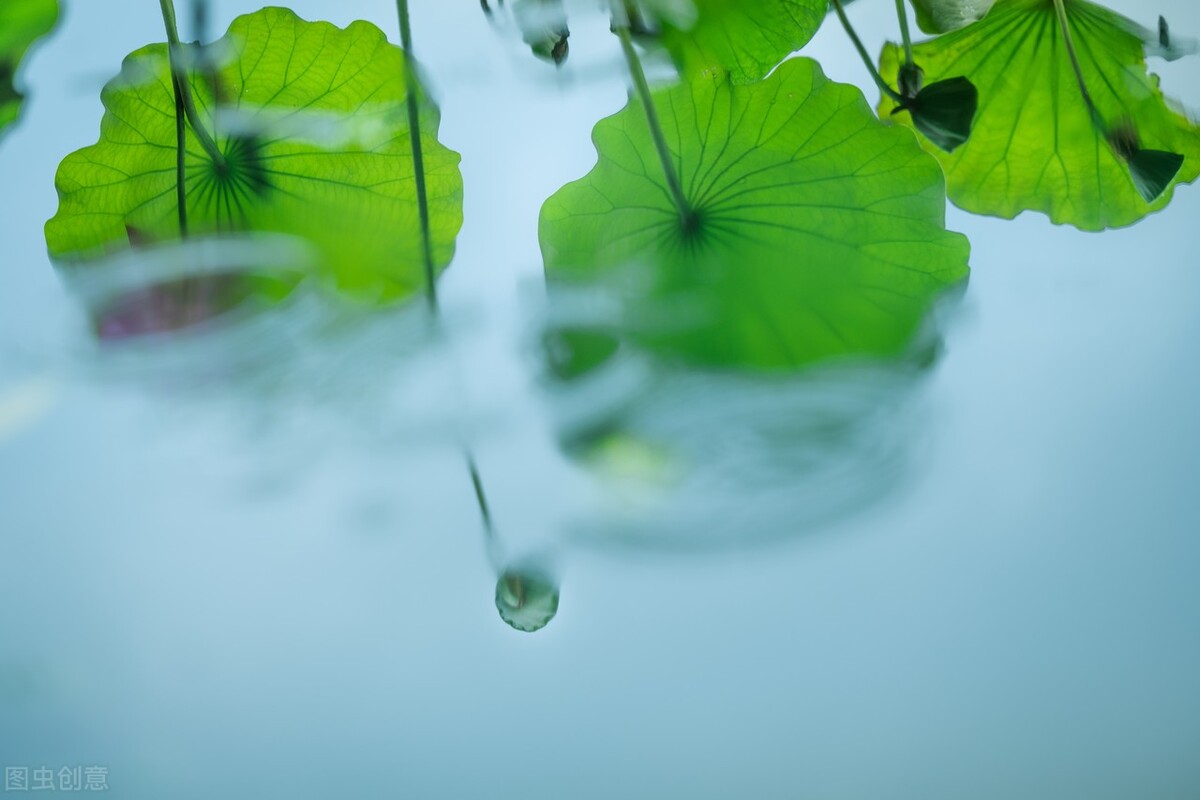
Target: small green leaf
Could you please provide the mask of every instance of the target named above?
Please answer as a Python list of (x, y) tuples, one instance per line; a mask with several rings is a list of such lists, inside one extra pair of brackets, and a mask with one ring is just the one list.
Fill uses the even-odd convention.
[[(389, 44), (381, 31), (367, 22), (354, 22), (345, 30), (323, 22), (306, 22), (287, 9), (269, 8), (234, 20), (226, 37), (202, 53), (189, 48), (190, 84), (208, 130), (213, 133), (228, 165), (223, 169), (205, 152), (190, 126), (187, 135), (186, 182), (189, 231), (196, 235), (236, 232), (276, 232), (305, 238), (316, 246), (323, 267), (340, 289), (370, 301), (400, 300), (424, 286), (424, 262), (406, 105), (405, 59), (401, 50)], [(101, 93), (105, 109), (99, 143), (68, 156), (58, 170), (59, 211), (45, 226), (50, 255), (70, 266), (131, 245), (131, 230), (146, 243), (180, 238), (176, 189), (176, 111), (166, 45), (144, 47), (126, 59), (121, 73)], [(421, 130), (429, 199), (432, 249), (438, 269), (450, 262), (461, 221), (462, 186), (458, 155), (437, 142), (438, 112), (422, 97)]]
[[(907, 131), (879, 123), (856, 88), (828, 81), (814, 61), (800, 58), (786, 61), (765, 81), (738, 87), (725, 77), (701, 79), (655, 92), (652, 99), (691, 211), (682, 216), (668, 189), (645, 113), (637, 102), (598, 124), (593, 134), (600, 161), (587, 176), (559, 190), (541, 209), (540, 235), (547, 274), (553, 286), (616, 286), (645, 312), (609, 332), (665, 358), (703, 365), (766, 369), (796, 368), (837, 356), (896, 356), (905, 353), (939, 293), (966, 278), (968, 245), (964, 237), (944, 230), (944, 185), (940, 169)], [(559, 374), (577, 375), (572, 358), (593, 365), (614, 349), (606, 336), (586, 338), (574, 330), (554, 368)]]
[[(1094, 119), (1081, 93), (1053, 4), (1047, 0), (1004, 0), (979, 22), (914, 47), (914, 58), (932, 81), (964, 76), (980, 90), (980, 107), (970, 139), (952, 153), (940, 152), (932, 141), (925, 142), (945, 167), (950, 199), (968, 211), (1010, 218), (1028, 209), (1045, 213), (1054, 221), (1093, 231), (1132, 224), (1168, 203), (1175, 185), (1194, 181), (1200, 173), (1200, 128), (1162, 96), (1157, 78), (1147, 73), (1144, 39), (1129, 20), (1084, 0), (1066, 0), (1065, 8), (1084, 81), (1098, 111)], [(884, 79), (896, 80), (904, 55), (897, 45), (887, 45), (880, 60)], [(1144, 158), (1135, 165), (1130, 161), (1138, 151), (1174, 153), (1183, 159), (1176, 175), (1169, 179), (1163, 172), (1173, 160)], [(886, 97), (879, 103), (880, 116), (890, 116), (898, 104)], [(1126, 147), (1113, 144), (1111, 133), (1128, 130)], [(916, 125), (906, 114), (898, 114), (894, 120)]]
[(676, 0), (642, 0), (645, 11), (661, 28), (663, 42), (686, 78), (715, 70), (727, 72), (735, 84), (760, 80), (785, 58), (808, 43), (822, 23), (828, 7), (828, 0), (694, 0), (694, 13)]
[(978, 93), (975, 86), (967, 79), (959, 77), (947, 79), (925, 86), (903, 105), (894, 110), (893, 115), (902, 111), (909, 112), (915, 127), (942, 150), (952, 152), (969, 138), (978, 105)]
[(1164, 193), (1179, 172), (1183, 165), (1184, 157), (1178, 154), (1151, 150), (1139, 150), (1130, 158), (1128, 163), (1133, 180), (1139, 192), (1147, 202), (1152, 202)]
[(987, 15), (996, 0), (910, 0), (914, 8), (920, 28), (927, 33), (942, 33), (958, 29), (977, 21)]
[(0, 5), (0, 137), (17, 119), (20, 113), (23, 97), (14, 82), (18, 68), (24, 56), (34, 42), (51, 31), (57, 22), (59, 10), (57, 0), (1, 0)]
[(569, 40), (570, 34), (567, 15), (561, 0), (515, 0), (512, 13), (522, 34), (522, 38), (536, 56), (560, 66), (566, 61), (569, 54)]

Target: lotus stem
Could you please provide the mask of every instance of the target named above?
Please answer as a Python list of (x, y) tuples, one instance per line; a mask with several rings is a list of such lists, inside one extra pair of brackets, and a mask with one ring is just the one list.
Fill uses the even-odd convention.
[(172, 73), (172, 85), (175, 103), (176, 131), (176, 192), (178, 211), (179, 234), (181, 239), (188, 238), (188, 222), (186, 198), (186, 131), (185, 114), (182, 97), (182, 91), (177, 77)]
[(182, 46), (179, 36), (175, 9), (173, 0), (159, 0), (168, 41), (169, 62), (173, 77), (184, 112), (196, 137), (219, 171), (224, 171), (227, 165), (226, 160), (215, 141), (204, 126), (195, 105), (190, 82), (183, 60)]
[(678, 211), (685, 230), (689, 230), (694, 226), (695, 212), (685, 194), (675, 164), (674, 158), (667, 144), (641, 61), (632, 42), (632, 33), (628, 17), (623, 8), (613, 5), (613, 29), (620, 41), (636, 92), (642, 104), (670, 193)]
[(914, 63), (912, 43), (905, 4), (905, 0), (896, 0), (896, 5), (905, 55), (905, 63), (910, 66)]
[(497, 533), (481, 475), (473, 453), (470, 449), (464, 449), (464, 453), (482, 523), (488, 557), (492, 565), (498, 572), (501, 568), (503, 559), (503, 547)]
[(408, 120), (422, 242), (422, 249), (425, 277), (425, 295), (430, 311), (436, 313), (439, 305), (430, 228), (430, 220), (420, 120), (420, 88), (417, 78), (417, 68), (414, 56), (408, 0), (397, 0), (401, 43), (405, 61), (406, 103)]
[(843, 27), (847, 33), (876, 84), (882, 92), (898, 104), (903, 104), (905, 100), (900, 93), (887, 84), (876, 68), (873, 61), (851, 24), (844, 10), (841, 0), (832, 0), (836, 12)]

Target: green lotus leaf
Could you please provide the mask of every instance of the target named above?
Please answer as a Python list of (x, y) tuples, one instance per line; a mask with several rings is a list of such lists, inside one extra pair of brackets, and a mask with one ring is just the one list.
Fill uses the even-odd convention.
[(20, 62), (34, 42), (51, 31), (57, 22), (59, 11), (57, 0), (3, 0), (0, 4), (0, 137), (18, 119), (24, 97), (15, 86), (14, 79)]
[[(189, 233), (272, 232), (304, 237), (317, 248), (323, 268), (341, 290), (374, 302), (404, 299), (423, 287), (425, 263), (406, 103), (405, 56), (371, 23), (355, 22), (343, 30), (325, 22), (306, 22), (287, 9), (269, 8), (234, 20), (225, 38), (201, 51), (187, 49), (188, 79), (204, 124), (227, 161), (223, 170), (207, 152), (189, 125), (186, 142), (186, 207)], [(136, 244), (180, 238), (176, 168), (176, 115), (167, 45), (145, 47), (126, 58), (121, 74), (103, 89), (104, 114), (99, 142), (65, 158), (55, 179), (61, 205), (45, 228), (50, 254), (68, 265)], [(429, 203), (432, 253), (437, 269), (449, 264), (462, 220), (462, 187), (458, 155), (437, 142), (438, 110), (422, 96), (420, 120)]]
[[(1010, 218), (1028, 209), (1045, 213), (1054, 221), (1093, 231), (1132, 224), (1169, 203), (1175, 184), (1193, 182), (1200, 173), (1200, 128), (1164, 98), (1156, 77), (1147, 73), (1145, 43), (1136, 26), (1113, 12), (1083, 0), (1066, 0), (1065, 8), (1085, 84), (1098, 113), (1094, 119), (1079, 88), (1053, 2), (1046, 0), (999, 0), (985, 18), (971, 25), (914, 47), (914, 59), (929, 81), (965, 76), (979, 88), (979, 108), (970, 139), (952, 153), (941, 152), (927, 139), (924, 145), (939, 158), (946, 172), (950, 199), (968, 211)], [(901, 48), (888, 44), (881, 58), (881, 72), (887, 80), (896, 80), (903, 58)], [(892, 115), (897, 104), (885, 97), (878, 108), (882, 117)], [(911, 115), (901, 111), (891, 119), (911, 126)], [(1176, 173), (1164, 177), (1163, 170), (1173, 162), (1181, 165)]]
[(785, 58), (808, 43), (822, 23), (828, 7), (828, 0), (693, 0), (690, 6), (675, 0), (643, 0), (643, 7), (660, 28), (662, 41), (685, 77), (700, 75), (715, 69), (727, 72), (735, 84), (760, 80)]
[[(837, 356), (897, 356), (906, 353), (937, 295), (966, 278), (969, 245), (963, 236), (944, 230), (944, 181), (937, 163), (919, 148), (910, 131), (878, 122), (857, 88), (828, 81), (814, 61), (799, 58), (786, 61), (763, 82), (737, 87), (726, 77), (711, 77), (656, 91), (652, 99), (690, 211), (682, 216), (666, 183), (646, 115), (636, 102), (598, 124), (593, 135), (600, 160), (587, 176), (562, 188), (543, 205), (539, 236), (551, 287), (624, 285), (632, 267), (632, 299), (653, 309), (640, 320), (610, 332), (664, 358), (702, 365), (759, 369), (792, 369)], [(602, 361), (612, 342), (580, 335), (556, 344), (569, 350), (554, 366), (562, 375), (578, 375), (576, 364)]]
[(915, 11), (918, 23), (922, 30), (928, 33), (943, 33), (961, 28), (985, 17), (997, 0), (910, 0)]

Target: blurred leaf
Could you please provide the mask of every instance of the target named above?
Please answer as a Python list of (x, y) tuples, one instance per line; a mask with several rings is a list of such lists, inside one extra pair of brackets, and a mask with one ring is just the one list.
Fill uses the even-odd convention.
[[(234, 20), (226, 37), (203, 53), (190, 49), (190, 83), (202, 115), (229, 165), (222, 171), (188, 128), (186, 169), (187, 209), (190, 233), (275, 232), (304, 237), (317, 247), (323, 264), (341, 289), (369, 300), (398, 300), (423, 287), (423, 254), (406, 106), (405, 58), (374, 25), (357, 21), (344, 30), (323, 22), (307, 23), (287, 9), (269, 8)], [(106, 110), (98, 143), (66, 157), (55, 178), (60, 200), (59, 212), (45, 226), (51, 255), (69, 263), (130, 246), (131, 232), (149, 242), (179, 238), (176, 192), (176, 114), (166, 45), (143, 47), (126, 59), (121, 74), (106, 86), (101, 96)], [(439, 119), (436, 107), (423, 97), (421, 121), (435, 263), (440, 269), (450, 261), (461, 222), (462, 187), (458, 155), (436, 141)], [(217, 60), (206, 68), (204, 58)]]
[[(616, 332), (662, 356), (705, 365), (762, 368), (792, 368), (843, 355), (895, 356), (905, 352), (938, 294), (966, 278), (968, 245), (964, 237), (944, 229), (945, 196), (941, 171), (906, 131), (879, 123), (856, 88), (829, 81), (811, 59), (792, 59), (760, 83), (737, 87), (725, 78), (701, 79), (655, 92), (654, 101), (692, 213), (682, 219), (668, 190), (645, 114), (637, 102), (598, 124), (593, 134), (600, 161), (588, 175), (558, 191), (542, 208), (540, 234), (547, 275), (555, 284), (618, 282), (631, 266), (640, 279), (631, 291), (650, 308), (644, 318)], [(675, 326), (668, 317), (696, 311), (699, 323)], [(575, 352), (563, 358), (596, 359), (595, 352)], [(570, 364), (559, 363), (558, 372), (572, 375)]]
[(569, 54), (569, 40), (570, 34), (567, 15), (561, 0), (513, 0), (513, 15), (522, 33), (522, 38), (536, 56), (560, 66), (566, 61)]
[[(982, 21), (917, 46), (913, 58), (931, 80), (965, 76), (980, 90), (980, 106), (971, 139), (950, 155), (927, 143), (946, 170), (950, 199), (968, 211), (1010, 218), (1027, 209), (1046, 213), (1054, 221), (1092, 231), (1131, 224), (1169, 203), (1174, 184), (1192, 182), (1200, 173), (1200, 128), (1164, 100), (1156, 78), (1147, 73), (1143, 39), (1132, 31), (1130, 22), (1108, 10), (1082, 0), (1067, 0), (1066, 8), (1085, 80), (1104, 125), (1095, 124), (1078, 87), (1052, 3), (1041, 0), (1000, 1)], [(1129, 160), (1144, 149), (1183, 156), (1180, 170), (1173, 179), (1167, 178), (1160, 197), (1149, 203), (1142, 194), (1164, 179), (1160, 168), (1155, 170), (1152, 181), (1135, 180)], [(895, 80), (902, 60), (901, 48), (888, 44), (880, 60), (884, 79)], [(1110, 132), (1129, 130), (1129, 144), (1120, 148), (1110, 143)], [(885, 97), (878, 107), (882, 116), (891, 115), (897, 104)], [(899, 113), (893, 119), (912, 125), (909, 114)]]
[(910, 0), (915, 10), (918, 23), (922, 30), (928, 33), (942, 33), (964, 27), (986, 16), (997, 0)]
[(787, 56), (807, 44), (822, 23), (828, 7), (828, 0), (693, 0), (690, 4), (672, 0), (642, 0), (642, 7), (661, 29), (662, 40), (685, 77), (700, 75), (715, 69), (727, 72), (735, 84), (757, 81), (766, 75)]
[(1123, 17), (1116, 17), (1115, 21), (1131, 34), (1143, 42), (1147, 56), (1159, 57), (1169, 61), (1173, 61), (1200, 52), (1200, 43), (1193, 37), (1178, 37), (1173, 34), (1166, 19), (1160, 15), (1156, 29), (1151, 30)]
[(93, 330), (98, 339), (109, 342), (177, 332), (212, 323), (216, 319), (235, 310), (263, 301), (279, 301), (288, 297), (295, 284), (287, 278), (254, 272), (228, 272), (196, 277), (173, 278), (122, 294), (93, 310)]
[(57, 0), (1, 0), (0, 5), (0, 137), (18, 118), (24, 96), (15, 87), (14, 79), (21, 61), (34, 42), (51, 31), (57, 22), (59, 10)]

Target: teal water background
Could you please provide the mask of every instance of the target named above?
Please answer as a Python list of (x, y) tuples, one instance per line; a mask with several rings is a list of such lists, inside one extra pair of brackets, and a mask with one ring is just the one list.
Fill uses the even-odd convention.
[[(1167, 210), (1128, 230), (1086, 235), (1028, 214), (1010, 223), (949, 210), (949, 225), (973, 241), (971, 289), (946, 325), (946, 353), (904, 417), (909, 466), (899, 487), (857, 513), (761, 546), (680, 553), (563, 545), (560, 617), (530, 637), (504, 628), (491, 605), (494, 582), (458, 449), (404, 414), (427, 407), (411, 397), (371, 404), (333, 389), (317, 410), (264, 405), (253, 396), (194, 395), (90, 369), (78, 308), (48, 263), (40, 227), (56, 208), (52, 174), (63, 155), (96, 139), (100, 87), (127, 53), (162, 36), (157, 7), (147, 0), (78, 0), (24, 71), (33, 93), (23, 122), (0, 146), (0, 764), (108, 766), (113, 797), (623, 797), (1161, 799), (1200, 795), (1200, 492), (1200, 226), (1200, 192), (1183, 186)], [(596, 500), (585, 480), (563, 463), (524, 364), (525, 309), (541, 275), (535, 223), (541, 201), (594, 163), (591, 127), (626, 101), (619, 49), (594, 5), (578, 4), (570, 67), (560, 76), (490, 27), (472, 0), (415, 0), (416, 49), (443, 107), (442, 141), (463, 154), (467, 220), (442, 290), (448, 307), (476, 321), (461, 380), (483, 430), (475, 446), (501, 528), (532, 551), (562, 543)], [(806, 50), (833, 78), (868, 87), (868, 78), (838, 26), (829, 23)], [(305, 19), (373, 20), (395, 37), (395, 8), (384, 0), (293, 3)], [(1200, 5), (1180, 0), (1155, 6), (1123, 0), (1110, 5), (1148, 24), (1164, 12), (1180, 34), (1200, 35)], [(1200, 59), (1153, 65), (1169, 94), (1200, 110)], [(872, 49), (895, 32), (891, 4), (873, 0), (851, 10)], [(214, 33), (253, 3), (215, 2)]]

